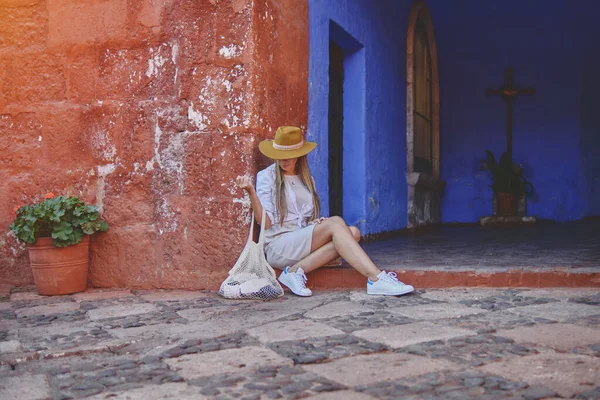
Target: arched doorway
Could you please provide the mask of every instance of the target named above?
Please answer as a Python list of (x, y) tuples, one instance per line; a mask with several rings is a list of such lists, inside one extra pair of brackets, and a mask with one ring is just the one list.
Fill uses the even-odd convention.
[(445, 184), (440, 178), (440, 153), (439, 80), (437, 46), (432, 19), (424, 0), (419, 0), (413, 4), (409, 16), (407, 39), (406, 68), (407, 78), (407, 129), (406, 133), (407, 147), (408, 220), (406, 225), (411, 228), (440, 222), (440, 196)]

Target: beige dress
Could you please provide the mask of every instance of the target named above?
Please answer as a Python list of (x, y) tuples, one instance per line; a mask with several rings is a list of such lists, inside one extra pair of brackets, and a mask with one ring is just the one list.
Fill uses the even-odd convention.
[[(312, 240), (312, 236), (315, 225), (307, 225), (308, 219), (303, 212), (304, 216), (298, 217), (302, 220), (287, 220), (282, 224), (272, 222), (271, 226), (265, 233), (265, 250), (268, 262), (273, 268), (283, 269), (287, 266), (291, 266), (307, 256), (311, 253)], [(295, 204), (299, 210), (313, 209), (313, 199), (311, 193), (302, 182), (299, 176), (294, 176), (284, 175), (286, 182), (286, 186), (291, 189), (295, 198)]]

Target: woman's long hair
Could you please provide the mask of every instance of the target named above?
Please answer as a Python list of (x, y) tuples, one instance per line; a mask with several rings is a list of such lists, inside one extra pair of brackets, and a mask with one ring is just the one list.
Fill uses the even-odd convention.
[[(312, 195), (314, 208), (313, 219), (319, 218), (320, 212), (320, 201), (316, 191), (314, 183), (311, 175), (306, 156), (303, 156), (298, 158), (296, 165), (296, 172), (303, 183)], [(287, 200), (285, 190), (285, 181), (283, 171), (280, 166), (278, 161), (276, 161), (276, 180), (275, 184), (276, 188), (276, 199), (277, 209), (279, 213), (279, 223), (282, 225), (287, 215)]]

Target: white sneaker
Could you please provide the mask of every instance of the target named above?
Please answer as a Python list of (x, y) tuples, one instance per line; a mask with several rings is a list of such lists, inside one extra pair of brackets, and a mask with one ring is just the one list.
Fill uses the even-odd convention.
[(303, 297), (307, 297), (312, 295), (312, 291), (306, 287), (307, 278), (301, 267), (295, 272), (289, 271), (289, 267), (286, 267), (284, 271), (280, 275), (278, 279), (281, 283), (287, 287), (295, 294)]
[(386, 273), (384, 270), (377, 277), (379, 281), (372, 282), (369, 278), (367, 284), (367, 294), (376, 295), (385, 295), (396, 296), (414, 292), (414, 287), (410, 285), (407, 285), (398, 280), (397, 274), (393, 272)]

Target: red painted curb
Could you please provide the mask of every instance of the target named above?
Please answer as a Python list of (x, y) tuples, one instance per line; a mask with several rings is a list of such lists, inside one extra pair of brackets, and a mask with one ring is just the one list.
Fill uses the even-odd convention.
[[(561, 269), (544, 271), (533, 271), (513, 270), (494, 272), (460, 271), (430, 271), (408, 270), (397, 272), (400, 280), (417, 288), (479, 287), (529, 287), (533, 288), (552, 287), (600, 287), (600, 273), (579, 273), (569, 272)], [(366, 287), (366, 279), (356, 271), (350, 268), (338, 267), (320, 269), (308, 274), (308, 287), (316, 289), (339, 289), (362, 288)]]

